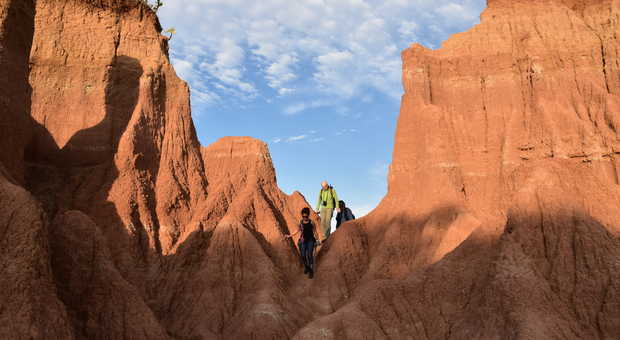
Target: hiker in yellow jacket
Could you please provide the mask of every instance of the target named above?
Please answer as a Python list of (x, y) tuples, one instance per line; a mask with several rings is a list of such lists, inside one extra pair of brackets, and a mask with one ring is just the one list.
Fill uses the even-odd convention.
[(321, 184), (322, 188), (319, 194), (317, 203), (316, 210), (320, 215), (321, 223), (321, 230), (326, 240), (329, 236), (331, 231), (331, 221), (333, 214), (334, 207), (339, 210), (337, 206), (337, 202), (339, 202), (338, 197), (335, 190), (324, 180)]

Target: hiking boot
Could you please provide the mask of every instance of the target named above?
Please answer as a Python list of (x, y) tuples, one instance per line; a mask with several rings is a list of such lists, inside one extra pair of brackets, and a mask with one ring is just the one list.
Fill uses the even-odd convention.
[(304, 274), (307, 274), (309, 271), (308, 267), (306, 265), (304, 268)]
[(309, 278), (312, 279), (314, 275), (314, 273), (311, 269), (309, 272)]

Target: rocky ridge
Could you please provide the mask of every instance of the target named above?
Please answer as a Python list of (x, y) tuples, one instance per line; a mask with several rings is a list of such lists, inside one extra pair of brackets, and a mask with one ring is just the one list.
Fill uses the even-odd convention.
[[(3, 337), (66, 338), (211, 338), (226, 334), (237, 338), (256, 333), (259, 323), (267, 337), (284, 322), (292, 322), (295, 330), (303, 318), (288, 312), (299, 309), (284, 300), (285, 290), (299, 270), (295, 244), (282, 238), (296, 225), (300, 209), (308, 204), (298, 192), (288, 197), (278, 189), (267, 145), (250, 138), (226, 138), (204, 149), (198, 143), (190, 114), (189, 88), (177, 77), (169, 61), (167, 43), (155, 14), (139, 0), (95, 0), (31, 1), (2, 0), (2, 57), (3, 75), (0, 81), (17, 84), (14, 93), (3, 94), (2, 174), (1, 189), (4, 253), (2, 259), (2, 304), (10, 307), (3, 310)], [(294, 316), (277, 319), (262, 316), (271, 309), (283, 309)], [(252, 316), (256, 323), (246, 322)]]
[(618, 1), (489, 1), (478, 26), (450, 38), (436, 51), (415, 44), (403, 52), (403, 95), (386, 197), (372, 213), (335, 237), (323, 257), (315, 291), (329, 290), (336, 311), (314, 321), (299, 332), (297, 338), (314, 338), (319, 334), (329, 334), (328, 338), (403, 338), (430, 339), (455, 338), (614, 339), (620, 332), (620, 285), (620, 231), (617, 207), (620, 202), (617, 171), (618, 73), (616, 62)]
[(478, 26), (450, 38), (434, 52), (416, 44), (403, 52), (403, 96), (386, 198), (369, 216), (344, 225), (320, 250), (318, 275), (310, 282), (301, 273), (294, 243), (281, 237), (296, 227), (299, 210), (307, 204), (299, 192), (289, 196), (279, 190), (267, 145), (251, 138), (225, 138), (204, 148), (199, 145), (191, 119), (188, 86), (176, 76), (167, 56), (167, 43), (155, 14), (138, 0), (0, 0), (0, 83), (9, 90), (0, 94), (0, 305), (0, 338), (129, 338), (133, 339), (308, 338), (478, 338), (613, 339), (620, 331), (620, 229), (618, 225), (617, 122), (618, 78), (617, 60), (618, 0), (490, 0)]

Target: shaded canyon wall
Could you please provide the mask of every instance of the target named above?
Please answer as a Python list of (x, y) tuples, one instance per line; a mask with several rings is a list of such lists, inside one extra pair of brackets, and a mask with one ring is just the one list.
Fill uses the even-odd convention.
[(301, 194), (285, 195), (277, 186), (275, 171), (266, 144), (247, 137), (227, 137), (205, 147), (199, 145), (191, 118), (188, 86), (177, 77), (168, 59), (168, 44), (155, 14), (139, 0), (0, 0), (0, 82), (6, 91), (0, 94), (0, 292), (0, 338), (117, 338), (140, 339), (321, 338), (429, 338), (571, 338), (614, 339), (620, 332), (620, 245), (617, 126), (620, 77), (617, 60), (618, 1), (606, 0), (490, 0), (478, 26), (453, 36), (434, 52), (416, 44), (403, 52), (403, 95), (386, 198), (369, 216), (344, 225), (319, 249), (316, 279), (310, 281), (302, 274), (295, 243), (282, 236), (296, 230), (300, 209), (308, 205)]
[(430, 50), (415, 44), (402, 53), (404, 89), (386, 198), (367, 217), (346, 226), (324, 250), (315, 291), (328, 291), (333, 312), (310, 323), (298, 333), (298, 338), (314, 338), (324, 333), (330, 338), (412, 338), (419, 339), (462, 338), (613, 339), (620, 335), (620, 260), (620, 229), (618, 171), (619, 74), (618, 65), (618, 1), (489, 1), (480, 24), (445, 41), (440, 49)]

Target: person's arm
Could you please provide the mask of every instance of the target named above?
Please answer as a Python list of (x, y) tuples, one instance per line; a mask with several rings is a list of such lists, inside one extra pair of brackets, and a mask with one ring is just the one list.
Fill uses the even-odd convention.
[(336, 192), (335, 189), (332, 188), (332, 194), (334, 198), (334, 201), (336, 205), (337, 206), (333, 207), (337, 209), (337, 211), (340, 211), (339, 204), (339, 200)]
[(295, 231), (297, 232), (287, 235), (285, 235), (285, 238), (291, 238), (296, 235), (301, 231), (299, 230)]
[(314, 222), (312, 220), (311, 222), (313, 230), (313, 233), (315, 237), (316, 243), (318, 244), (322, 243), (320, 241), (320, 239), (318, 235), (317, 229)]
[(314, 210), (318, 212), (320, 209), (322, 198), (322, 190), (319, 192), (317, 204), (316, 206), (316, 210)]

